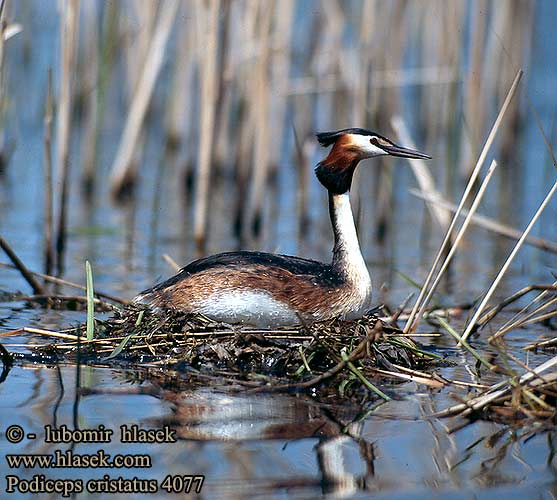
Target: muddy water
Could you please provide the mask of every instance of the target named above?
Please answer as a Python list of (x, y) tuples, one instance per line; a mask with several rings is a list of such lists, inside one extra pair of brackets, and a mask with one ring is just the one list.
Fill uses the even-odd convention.
[[(156, 367), (81, 367), (19, 362), (8, 372), (0, 386), (0, 468), (3, 491), (9, 474), (28, 481), (40, 473), (51, 479), (68, 479), (74, 483), (101, 480), (92, 487), (103, 488), (104, 476), (155, 481), (157, 499), (181, 484), (179, 476), (205, 476), (201, 495), (212, 498), (257, 496), (314, 498), (320, 495), (360, 497), (468, 497), (549, 498), (557, 497), (557, 466), (554, 453), (556, 434), (539, 434), (525, 442), (517, 439), (517, 432), (500, 425), (479, 421), (451, 433), (461, 422), (428, 417), (466, 394), (466, 389), (450, 387), (435, 391), (411, 382), (377, 381), (395, 399), (387, 403), (369, 403), (364, 406), (320, 404), (313, 396), (248, 395), (212, 386), (190, 386), (182, 380), (162, 386)], [(115, 117), (126, 112), (120, 95), (102, 132), (103, 144), (99, 161), (99, 192), (92, 205), (83, 203), (78, 190), (79, 163), (74, 164), (66, 278), (84, 283), (83, 259), (92, 261), (97, 289), (127, 298), (172, 272), (160, 256), (165, 252), (182, 264), (196, 257), (191, 235), (191, 203), (183, 201), (179, 158), (165, 158), (161, 155), (163, 103), (159, 94), (153, 108), (137, 200), (126, 207), (113, 206), (109, 199), (106, 181), (122, 125)], [(22, 17), (37, 44), (29, 44), (29, 38), (14, 39), (6, 56), (9, 67), (7, 86), (11, 105), (7, 111), (7, 137), (16, 146), (5, 174), (0, 179), (0, 231), (31, 269), (42, 270), (42, 114), (47, 68), (57, 64), (56, 43), (56, 15), (44, 6), (41, 16)], [(392, 161), (395, 181), (392, 228), (384, 245), (377, 244), (375, 201), (365, 194), (374, 193), (375, 172), (369, 164), (359, 177), (359, 225), (363, 251), (372, 272), (378, 300), (398, 305), (412, 289), (397, 271), (416, 280), (423, 278), (440, 237), (435, 230), (425, 229), (423, 204), (407, 193), (416, 182), (403, 163)], [(331, 246), (325, 195), (314, 180), (309, 188), (310, 228), (303, 239), (298, 238), (295, 194), (292, 189), (295, 166), (289, 156), (269, 193), (270, 223), (258, 248), (328, 260)], [(500, 213), (495, 196), (489, 197), (482, 211), (523, 228), (553, 179), (534, 121), (530, 115), (517, 139), (513, 167), (506, 170), (508, 213)], [(447, 303), (468, 301), (484, 290), (513, 244), (473, 228), (454, 266), (451, 294), (442, 298)], [(553, 35), (554, 3), (545, 1), (537, 11), (533, 58), (524, 86), (545, 125), (552, 122), (555, 107), (556, 39)], [(5, 454), (50, 454), (71, 449), (76, 454), (140, 454), (150, 458), (150, 468), (9, 468)], [(83, 312), (33, 310), (26, 302), (0, 302), (0, 333), (26, 325), (58, 330), (84, 320)], [(235, 197), (225, 182), (215, 180), (208, 253), (237, 248), (229, 212)], [(533, 282), (550, 282), (556, 256), (525, 247), (502, 286), (501, 295)], [(455, 365), (438, 369), (441, 376), (474, 383), (473, 361), (448, 338), (436, 341), (433, 347)], [(108, 443), (45, 443), (45, 426), (61, 427), (115, 430)], [(120, 426), (175, 430), (175, 436), (164, 443), (121, 443)], [(533, 328), (508, 339), (514, 353), (534, 366), (546, 359), (542, 354), (526, 359), (521, 345), (546, 331)], [(534, 232), (553, 241), (557, 240), (557, 205), (552, 203)], [(1, 340), (13, 352), (27, 352), (29, 345), (47, 342), (44, 338), (20, 335)], [(18, 274), (0, 267), (0, 291), (28, 290)], [(21, 425), (26, 435), (20, 443), (10, 443), (5, 433), (10, 425)], [(440, 161), (431, 167), (436, 175), (448, 168)], [(473, 344), (483, 352), (489, 351), (481, 338)], [(80, 145), (75, 139), (71, 152), (75, 159)], [(448, 138), (441, 132), (438, 143), (445, 144)], [(481, 383), (496, 381), (485, 376)]]

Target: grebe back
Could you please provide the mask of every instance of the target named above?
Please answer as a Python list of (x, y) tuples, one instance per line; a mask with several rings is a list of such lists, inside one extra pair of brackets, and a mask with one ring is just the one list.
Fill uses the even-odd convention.
[(360, 250), (349, 198), (349, 193), (355, 168), (361, 160), (384, 155), (421, 159), (431, 158), (426, 154), (399, 146), (383, 136), (365, 129), (353, 128), (317, 134), (318, 141), (324, 146), (333, 146), (327, 157), (315, 167), (316, 177), (328, 191), (330, 216), (334, 235), (333, 259), (330, 264), (292, 256), (246, 251), (223, 253), (206, 257), (192, 262), (180, 270), (178, 274), (138, 295), (134, 300), (160, 310), (168, 309), (205, 315), (215, 320), (230, 323), (242, 323), (260, 327), (268, 327), (297, 324), (301, 321), (310, 322), (332, 318), (353, 319), (361, 316), (371, 308), (372, 285), (370, 276)]

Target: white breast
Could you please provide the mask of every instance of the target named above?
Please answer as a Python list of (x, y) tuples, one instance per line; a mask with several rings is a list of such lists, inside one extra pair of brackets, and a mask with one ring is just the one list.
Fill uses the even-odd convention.
[(209, 298), (196, 305), (196, 311), (218, 321), (249, 324), (254, 326), (267, 328), (288, 325), (293, 325), (299, 323), (299, 318), (295, 311), (286, 304), (276, 300), (266, 292), (249, 290), (240, 290), (215, 293)]

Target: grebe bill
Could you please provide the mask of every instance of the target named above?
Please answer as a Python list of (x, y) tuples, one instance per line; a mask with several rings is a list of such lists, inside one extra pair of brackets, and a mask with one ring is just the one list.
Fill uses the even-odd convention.
[(424, 159), (430, 157), (421, 152), (401, 147), (380, 135), (365, 129), (346, 129), (316, 135), (322, 146), (334, 145), (329, 154), (315, 169), (316, 176), (329, 192), (329, 210), (334, 236), (333, 256), (331, 264), (290, 256), (248, 251), (222, 253), (197, 260), (187, 265), (176, 275), (136, 296), (133, 302), (146, 304), (159, 311), (167, 309), (189, 313), (200, 313), (217, 321), (248, 324), (258, 327), (275, 327), (335, 318), (352, 319), (360, 317), (371, 308), (372, 288), (370, 276), (361, 253), (349, 198), (349, 193), (354, 171), (360, 160), (385, 155)]

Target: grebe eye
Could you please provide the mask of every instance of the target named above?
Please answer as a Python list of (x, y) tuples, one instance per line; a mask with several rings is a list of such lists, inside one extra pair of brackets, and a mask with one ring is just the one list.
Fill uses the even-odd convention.
[(384, 139), (381, 139), (377, 137), (374, 137), (370, 139), (370, 141), (371, 143), (380, 148), (393, 146), (393, 144), (388, 141)]

